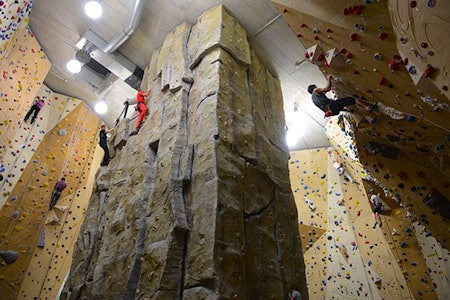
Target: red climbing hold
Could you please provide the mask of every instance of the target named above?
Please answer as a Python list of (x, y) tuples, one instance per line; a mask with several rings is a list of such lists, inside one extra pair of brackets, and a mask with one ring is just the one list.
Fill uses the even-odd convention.
[(408, 178), (407, 174), (403, 171), (402, 171), (398, 173), (398, 177), (403, 180), (406, 180)]
[(355, 5), (355, 7), (354, 5), (352, 9), (353, 13), (353, 14), (358, 15), (362, 13), (362, 8), (364, 8), (360, 5)]
[(350, 40), (353, 41), (357, 41), (358, 39), (357, 34), (356, 33), (352, 33), (350, 36)]
[(388, 33), (383, 32), (379, 34), (379, 38), (380, 40), (384, 40), (388, 37)]
[(393, 60), (393, 62), (392, 60), (389, 64), (389, 68), (394, 71), (398, 71), (400, 69), (397, 62)]
[(423, 74), (424, 79), (425, 78), (427, 78), (431, 77), (434, 71), (434, 68), (429, 64), (427, 64), (426, 68)]

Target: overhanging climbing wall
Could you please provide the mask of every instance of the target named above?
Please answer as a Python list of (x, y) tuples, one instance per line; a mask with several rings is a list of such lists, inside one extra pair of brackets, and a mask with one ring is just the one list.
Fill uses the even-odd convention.
[(297, 216), (288, 176), (288, 154), (284, 140), (284, 121), (280, 82), (262, 65), (249, 45), (245, 31), (226, 11), (224, 7), (219, 6), (202, 14), (196, 25), (182, 24), (167, 36), (161, 48), (155, 51), (145, 74), (142, 88), (153, 90), (148, 102), (149, 114), (142, 128), (136, 136), (127, 137), (126, 121), (119, 125), (112, 141), (117, 153), (108, 167), (102, 167), (96, 179), (96, 185), (74, 256), (72, 271), (62, 294), (62, 299), (93, 298), (213, 299), (220, 298), (253, 299), (257, 298), (278, 299), (285, 296), (290, 285), (297, 284), (301, 289), (304, 298), (308, 300), (297, 228)]
[[(333, 75), (333, 87), (339, 97), (350, 95), (364, 98), (368, 101), (378, 104), (378, 108), (370, 114), (357, 109), (354, 115), (359, 128), (355, 133), (357, 146), (361, 149), (373, 142), (397, 149), (401, 156), (413, 161), (421, 161), (425, 168), (431, 168), (449, 178), (449, 145), (450, 129), (448, 119), (450, 109), (447, 72), (448, 56), (446, 35), (449, 21), (441, 16), (448, 11), (448, 4), (444, 1), (367, 1), (359, 4), (349, 1), (321, 1), (281, 1), (277, 6), (302, 44), (308, 49), (304, 55), (306, 60), (318, 66), (323, 73)], [(448, 179), (444, 187), (444, 194), (450, 195)]]

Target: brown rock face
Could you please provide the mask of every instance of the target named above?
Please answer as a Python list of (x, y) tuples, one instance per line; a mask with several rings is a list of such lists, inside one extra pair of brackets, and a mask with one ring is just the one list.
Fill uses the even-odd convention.
[(248, 43), (245, 30), (220, 6), (203, 14), (195, 25), (182, 24), (169, 35), (161, 48), (155, 52), (146, 73), (143, 90), (152, 89), (152, 94), (147, 103), (149, 114), (139, 134), (128, 138), (124, 124), (119, 125), (116, 153), (109, 166), (100, 170), (81, 234), (78, 239), (71, 272), (62, 295), (64, 299), (284, 299), (290, 284), (296, 284), (301, 290), (306, 291), (303, 262), (297, 222), (297, 214), (288, 176), (288, 151), (284, 141), (284, 117), (280, 84), (259, 61)]

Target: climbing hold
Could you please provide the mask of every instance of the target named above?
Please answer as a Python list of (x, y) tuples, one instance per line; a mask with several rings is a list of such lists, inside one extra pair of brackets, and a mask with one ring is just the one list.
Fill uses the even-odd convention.
[(402, 37), (399, 39), (401, 44), (405, 44), (407, 42), (407, 38), (403, 37)]
[(435, 3), (435, 0), (428, 0), (427, 2), (427, 6), (430, 8), (434, 7)]
[(358, 39), (357, 34), (355, 33), (351, 33), (350, 38), (351, 41), (357, 41)]
[(416, 1), (412, 1), (411, 0), (410, 5), (411, 8), (415, 8), (417, 6), (417, 2)]
[(379, 34), (379, 38), (380, 40), (384, 40), (388, 37), (388, 33), (383, 32)]
[(4, 260), (6, 264), (10, 264), (14, 263), (17, 259), (19, 255), (19, 253), (15, 251), (9, 250), (5, 250), (7, 251), (1, 251), (0, 253), (0, 257)]
[(428, 46), (429, 45), (425, 42), (422, 42), (421, 45), (422, 48), (427, 48)]
[(428, 78), (431, 77), (434, 72), (434, 68), (429, 64), (427, 64), (426, 67), (425, 72), (424, 70), (423, 76), (424, 78)]
[(388, 65), (391, 70), (394, 71), (398, 71), (400, 69), (398, 63), (394, 60), (392, 60)]
[(320, 31), (316, 28), (313, 28), (312, 31), (315, 35), (316, 34)]
[(353, 14), (358, 15), (362, 13), (362, 9), (363, 9), (362, 5), (356, 5), (354, 6), (353, 6), (352, 10)]
[(403, 180), (406, 180), (408, 178), (407, 174), (403, 171), (402, 171), (398, 173), (398, 177)]
[(400, 243), (400, 247), (403, 248), (407, 247), (407, 243), (403, 241), (403, 242)]
[(415, 117), (410, 115), (407, 117), (407, 121), (411, 122), (415, 121)]

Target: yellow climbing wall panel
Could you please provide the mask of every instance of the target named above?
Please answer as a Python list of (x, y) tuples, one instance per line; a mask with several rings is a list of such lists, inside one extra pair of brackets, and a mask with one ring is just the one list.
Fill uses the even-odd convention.
[[(49, 61), (41, 49), (37, 41), (30, 32), (25, 30), (18, 33), (15, 39), (15, 46), (8, 57), (1, 62), (0, 90), (0, 160), (4, 157), (7, 152), (14, 151), (18, 151), (12, 145), (15, 141), (14, 135), (19, 126), (19, 121), (24, 117), (33, 101), (33, 99), (43, 87), (42, 83), (51, 66)], [(0, 200), (0, 208), (4, 202)]]
[[(408, 238), (401, 232), (394, 236), (390, 235), (392, 228), (397, 227), (398, 231), (413, 227), (404, 216), (404, 212), (398, 213), (397, 209), (382, 217), (384, 226), (372, 229), (373, 220), (370, 206), (361, 177), (354, 177), (356, 183), (347, 182), (338, 174), (333, 166), (336, 156), (333, 148), (291, 152), (290, 168), (292, 185), (298, 210), (302, 243), (306, 245), (304, 254), (310, 299), (366, 298), (371, 299), (435, 299), (436, 295), (422, 254), (413, 232)], [(395, 246), (408, 239), (408, 247)], [(405, 265), (410, 266), (409, 270)]]
[[(41, 141), (23, 169), (14, 168), (19, 172), (10, 173), (19, 178), (0, 213), (0, 226), (3, 230), (0, 242), (1, 250), (15, 251), (19, 253), (17, 261), (0, 269), (3, 282), (1, 293), (15, 299), (20, 288), (20, 297), (29, 298), (53, 299), (58, 291), (58, 284), (61, 285), (70, 265), (73, 244), (77, 237), (90, 194), (93, 181), (92, 177), (98, 167), (97, 163), (93, 164), (93, 159), (98, 148), (97, 143), (98, 128), (100, 123), (97, 116), (83, 103), (79, 103), (51, 130), (43, 136)], [(51, 193), (55, 182), (62, 176), (66, 178), (67, 186), (54, 209), (50, 211), (48, 207)]]
[[(55, 299), (70, 266), (74, 242), (77, 237), (93, 184), (93, 179), (100, 163), (102, 152), (97, 143), (100, 121), (93, 111), (80, 100), (55, 93), (41, 83), (51, 66), (32, 34), (27, 32), (18, 36), (13, 48), (2, 62), (2, 76), (0, 80), (1, 101), (0, 114), (0, 139), (1, 143), (0, 172), (3, 178), (0, 182), (1, 193), (0, 202), (0, 253), (7, 253), (17, 255), (17, 260), (8, 262), (5, 258), (0, 258), (0, 299)], [(37, 94), (44, 99), (45, 104), (33, 125), (22, 120)], [(67, 186), (54, 209), (50, 212), (48, 205), (55, 182), (62, 176), (66, 177)]]

